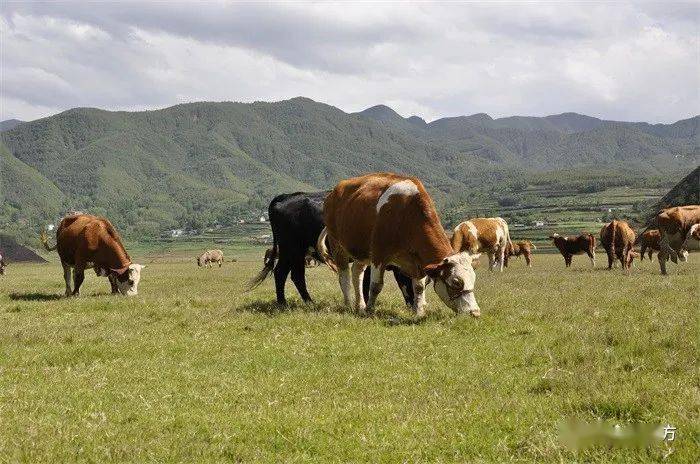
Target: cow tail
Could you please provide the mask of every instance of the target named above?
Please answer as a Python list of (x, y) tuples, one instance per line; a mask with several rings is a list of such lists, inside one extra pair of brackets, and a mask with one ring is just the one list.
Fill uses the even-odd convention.
[(272, 272), (274, 268), (276, 263), (278, 250), (276, 240), (273, 233), (273, 241), (272, 252), (270, 258), (264, 264), (264, 266), (254, 278), (249, 281), (247, 287), (247, 291), (252, 290), (260, 285), (268, 276)]
[(49, 244), (49, 242), (48, 235), (45, 229), (42, 229), (42, 230), (40, 234), (40, 240), (46, 250), (50, 252), (51, 252), (57, 249), (57, 244), (52, 247)]
[(530, 247), (531, 245), (532, 250), (536, 250), (537, 248), (534, 243), (530, 242)]
[(616, 256), (615, 244), (617, 232), (617, 222), (616, 224), (613, 220), (610, 225), (611, 229), (612, 229), (611, 233), (610, 254), (613, 258), (614, 260)]
[(328, 234), (327, 229), (328, 228), (324, 227), (319, 236), (316, 246), (317, 252), (322, 261), (328, 265), (334, 272), (338, 272), (338, 269), (336, 265), (333, 261), (331, 257), (327, 246), (326, 241)]

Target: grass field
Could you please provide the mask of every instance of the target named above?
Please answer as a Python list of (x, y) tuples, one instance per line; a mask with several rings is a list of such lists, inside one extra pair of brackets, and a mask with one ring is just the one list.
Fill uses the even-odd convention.
[[(80, 299), (63, 299), (62, 273), (55, 259), (48, 265), (12, 265), (0, 282), (0, 462), (198, 462), (203, 461), (244, 462), (507, 462), (696, 462), (700, 455), (698, 355), (698, 317), (700, 254), (692, 254), (689, 263), (671, 266), (671, 276), (662, 279), (657, 263), (640, 262), (629, 276), (618, 270), (591, 269), (587, 258), (577, 256), (568, 270), (559, 255), (536, 255), (532, 270), (517, 258), (503, 275), (478, 268), (476, 294), (483, 313), (480, 319), (454, 316), (429, 290), (429, 317), (419, 322), (407, 311), (393, 282), (386, 285), (374, 317), (362, 319), (343, 309), (335, 276), (324, 266), (307, 271), (314, 305), (302, 305), (290, 283), (291, 308), (283, 311), (275, 307), (271, 280), (251, 293), (243, 293), (244, 282), (260, 269), (261, 249), (226, 250), (239, 260), (220, 269), (197, 269), (190, 252), (141, 254), (139, 261), (146, 263), (139, 296), (130, 299), (106, 295), (109, 285), (89, 272)], [(678, 430), (675, 440), (640, 449), (598, 447), (575, 453), (558, 442), (558, 424), (567, 417), (592, 422), (673, 424)]]

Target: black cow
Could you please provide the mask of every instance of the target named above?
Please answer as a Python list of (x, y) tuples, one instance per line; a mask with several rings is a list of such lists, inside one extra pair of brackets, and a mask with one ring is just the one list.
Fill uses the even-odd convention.
[[(321, 262), (315, 248), (319, 236), (324, 226), (322, 212), (324, 199), (330, 192), (297, 193), (283, 194), (276, 197), (270, 203), (268, 211), (273, 237), (273, 247), (265, 254), (264, 267), (250, 283), (249, 288), (255, 288), (263, 282), (270, 272), (274, 271), (277, 302), (286, 306), (285, 289), (286, 280), (291, 271), (291, 278), (304, 301), (312, 301), (305, 284), (305, 267), (307, 254)], [(407, 304), (412, 304), (413, 300), (412, 282), (410, 278), (402, 274), (396, 268), (392, 270)], [(363, 279), (363, 292), (366, 299), (369, 295), (370, 273), (368, 267)]]

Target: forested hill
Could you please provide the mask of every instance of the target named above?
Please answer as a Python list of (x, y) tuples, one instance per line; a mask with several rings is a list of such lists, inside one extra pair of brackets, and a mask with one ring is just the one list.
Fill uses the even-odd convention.
[(536, 118), (519, 117), (494, 119), (484, 114), (426, 122), (417, 117), (403, 118), (387, 107), (375, 107), (358, 114), (348, 114), (336, 108), (301, 97), (276, 103), (193, 103), (147, 112), (112, 112), (87, 108), (72, 109), (54, 116), (21, 124), (0, 134), (0, 230), (34, 230), (69, 209), (83, 209), (110, 216), (126, 233), (155, 234), (167, 228), (198, 227), (214, 223), (227, 224), (250, 212), (262, 210), (276, 193), (327, 188), (342, 178), (370, 171), (394, 171), (413, 174), (422, 178), (439, 203), (471, 191), (501, 192), (527, 184), (529, 176), (577, 184), (597, 181), (599, 175), (618, 185), (654, 176), (655, 181), (666, 181), (698, 165), (698, 117), (668, 125), (610, 122), (573, 114)]

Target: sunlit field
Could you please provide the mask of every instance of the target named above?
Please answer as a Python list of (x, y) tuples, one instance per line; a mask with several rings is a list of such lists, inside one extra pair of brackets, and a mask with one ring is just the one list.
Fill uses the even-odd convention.
[[(390, 274), (373, 317), (360, 318), (344, 308), (335, 276), (324, 266), (306, 270), (314, 305), (303, 305), (290, 281), (288, 288), (289, 310), (275, 307), (272, 279), (251, 293), (244, 293), (245, 282), (261, 268), (262, 249), (230, 250), (223, 268), (198, 269), (190, 252), (150, 254), (137, 248), (138, 261), (147, 264), (137, 298), (108, 296), (109, 284), (89, 270), (79, 299), (62, 298), (64, 283), (55, 255), (50, 265), (11, 265), (0, 281), (0, 462), (47, 462), (106, 461), (161, 462), (231, 461), (236, 462), (324, 461), (349, 462), (571, 462), (696, 462), (700, 455), (698, 353), (700, 254), (692, 254), (688, 263), (670, 266), (671, 276), (660, 277), (657, 261), (637, 263), (631, 274), (603, 269), (604, 253), (598, 252), (598, 268), (592, 270), (587, 257), (575, 257), (572, 269), (565, 269), (562, 256), (536, 254), (532, 270), (516, 258), (502, 275), (478, 267), (476, 293), (483, 317), (458, 317), (440, 303), (432, 288), (428, 294), (428, 318), (418, 322), (405, 307)], [(593, 422), (673, 424), (677, 429), (675, 440), (637, 449), (598, 447), (575, 453), (558, 442), (558, 424), (567, 417)]]

